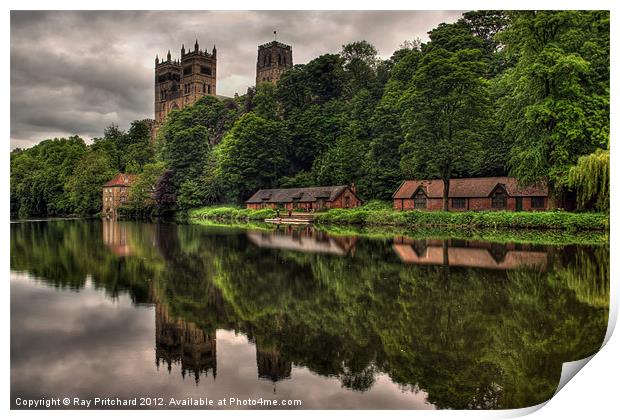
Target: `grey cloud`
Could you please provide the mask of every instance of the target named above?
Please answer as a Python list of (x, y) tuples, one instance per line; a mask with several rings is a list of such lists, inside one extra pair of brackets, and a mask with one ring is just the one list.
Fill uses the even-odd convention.
[(294, 61), (301, 64), (323, 53), (339, 51), (343, 43), (364, 39), (374, 44), (383, 58), (387, 58), (405, 39), (426, 38), (426, 33), (438, 24), (455, 20), (461, 15), (459, 11), (169, 11), (12, 11), (11, 16), (11, 147), (26, 147), (53, 136), (77, 134), (88, 140), (102, 133), (105, 126), (114, 122), (125, 129), (133, 119), (153, 117), (153, 70), (155, 54), (163, 58), (170, 48), (173, 57), (179, 57), (181, 45), (192, 48), (197, 37), (201, 48), (211, 49), (214, 43), (218, 49), (218, 93), (231, 97), (236, 92), (242, 94), (253, 83), (257, 46), (272, 39), (274, 29), (278, 30), (278, 39), (293, 45)]

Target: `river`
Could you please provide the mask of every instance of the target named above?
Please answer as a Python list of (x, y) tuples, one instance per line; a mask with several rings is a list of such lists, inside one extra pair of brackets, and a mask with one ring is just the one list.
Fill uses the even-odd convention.
[(15, 400), (62, 397), (90, 399), (95, 397), (146, 398), (144, 408), (188, 408), (170, 405), (170, 399), (205, 398), (215, 401), (215, 408), (278, 408), (249, 403), (261, 399), (296, 405), (287, 408), (379, 408), (404, 409), (521, 408), (549, 400), (557, 386), (563, 363), (587, 357), (599, 350), (606, 332), (609, 301), (609, 243), (591, 245), (500, 242), (402, 235), (337, 235), (306, 227), (268, 229), (85, 220), (58, 220), (11, 223), (11, 407), (21, 408)]

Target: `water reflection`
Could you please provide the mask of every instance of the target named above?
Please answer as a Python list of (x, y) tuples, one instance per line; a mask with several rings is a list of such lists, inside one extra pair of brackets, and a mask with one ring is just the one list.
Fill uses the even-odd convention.
[[(599, 348), (605, 334), (609, 299), (609, 246), (537, 246), (404, 237), (372, 240), (364, 237), (328, 235), (310, 228), (265, 231), (117, 222), (56, 221), (47, 223), (24, 223), (11, 225), (12, 308), (11, 323), (12, 395), (48, 395), (58, 391), (133, 396), (138, 390), (178, 395), (245, 396), (278, 396), (304, 399), (304, 408), (513, 408), (534, 405), (553, 396), (563, 362), (587, 357)], [(66, 362), (68, 355), (85, 366), (92, 366), (89, 383), (73, 384), (74, 367)], [(108, 368), (111, 359), (120, 369)], [(55, 366), (47, 375), (43, 367)]]
[(345, 255), (354, 253), (357, 237), (353, 236), (332, 236), (322, 231), (309, 226), (303, 227), (289, 226), (277, 226), (273, 231), (248, 231), (247, 236), (250, 241), (257, 246), (263, 248), (268, 248), (281, 249), (313, 253), (323, 253), (339, 255)]
[(486, 243), (478, 241), (413, 239), (405, 237), (395, 237), (393, 246), (394, 250), (402, 262), (409, 264), (447, 265), (451, 266), (481, 268), (486, 269), (511, 270), (525, 267), (543, 269), (547, 268), (548, 255), (547, 251), (537, 246), (517, 244)]

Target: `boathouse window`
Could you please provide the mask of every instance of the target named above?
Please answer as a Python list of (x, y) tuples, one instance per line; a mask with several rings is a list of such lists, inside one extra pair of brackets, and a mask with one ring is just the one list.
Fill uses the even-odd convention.
[(345, 201), (344, 206), (345, 204), (345, 208), (349, 208), (350, 206), (350, 198), (349, 196), (345, 196), (345, 200), (343, 201)]
[(414, 209), (422, 208), (426, 208), (427, 200), (425, 195), (423, 191), (419, 190), (414, 196)]
[(453, 198), (452, 201), (452, 207), (456, 209), (462, 209), (466, 208), (466, 199), (464, 198)]
[(492, 208), (497, 209), (503, 209), (507, 207), (507, 195), (506, 191), (502, 188), (498, 188), (495, 192), (492, 198)]
[(531, 197), (531, 208), (536, 209), (540, 209), (544, 208), (544, 201), (545, 203), (544, 197)]

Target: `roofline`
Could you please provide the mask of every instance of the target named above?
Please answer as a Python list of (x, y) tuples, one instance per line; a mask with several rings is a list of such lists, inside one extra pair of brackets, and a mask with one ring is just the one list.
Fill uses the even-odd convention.
[(408, 182), (408, 180), (403, 180), (399, 185), (395, 191), (392, 195), (393, 200), (394, 199), (396, 195), (401, 188), (405, 183), (406, 182)]

